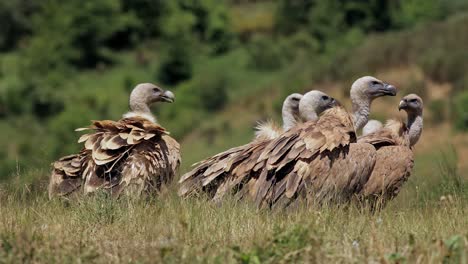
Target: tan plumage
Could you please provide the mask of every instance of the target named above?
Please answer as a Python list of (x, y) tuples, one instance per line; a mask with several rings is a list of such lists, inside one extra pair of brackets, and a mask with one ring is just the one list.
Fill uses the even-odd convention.
[(282, 127), (281, 127), (275, 122), (271, 120), (268, 120), (264, 122), (259, 122), (255, 128), (255, 140), (267, 140), (275, 138), (279, 136), (283, 131)]
[(163, 127), (154, 122), (154, 118), (149, 111), (147, 104), (158, 101), (173, 101), (173, 95), (168, 91), (164, 92), (159, 88), (151, 84), (141, 84), (136, 87), (132, 93), (130, 104), (133, 112), (126, 114), (124, 118), (118, 121), (93, 121), (90, 127), (77, 129), (77, 131), (91, 131), (79, 138), (78, 142), (84, 144), (83, 150), (78, 154), (65, 157), (53, 163), (54, 168), (51, 177), (49, 187), (49, 197), (66, 196), (74, 193), (78, 194), (82, 193), (86, 194), (101, 190), (107, 191), (116, 197), (125, 194), (132, 196), (138, 196), (144, 193), (151, 193), (160, 189), (162, 185), (173, 179), (180, 163), (180, 146)]
[[(357, 172), (370, 171), (373, 165), (372, 153), (373, 149), (350, 144), (356, 141), (356, 136), (351, 118), (341, 106), (326, 111), (318, 121), (308, 122), (295, 128), (269, 143), (258, 159), (254, 161), (253, 172), (257, 169), (260, 176), (255, 185), (253, 195), (258, 206), (272, 205), (281, 200), (281, 204), (289, 204), (284, 201), (294, 199), (299, 195), (307, 197), (309, 201), (320, 203), (347, 201), (355, 188), (359, 188), (368, 178), (361, 180), (354, 177)], [(352, 165), (353, 169), (344, 169)], [(359, 176), (365, 174), (359, 172)], [(358, 156), (362, 158), (353, 159)], [(361, 157), (371, 157), (366, 159)]]
[(373, 145), (377, 148), (377, 157), (376, 164), (369, 179), (360, 194), (362, 199), (366, 201), (372, 210), (384, 207), (387, 202), (397, 196), (402, 186), (410, 176), (414, 165), (414, 155), (412, 151), (412, 147), (417, 141), (422, 131), (422, 115), (423, 103), (421, 98), (413, 94), (404, 97), (400, 104), (400, 108), (408, 112), (408, 125), (402, 122), (393, 120), (388, 121), (383, 129), (360, 138), (358, 142), (366, 142)]
[[(251, 182), (253, 175), (248, 174), (252, 168), (246, 162), (257, 159), (265, 146), (267, 146), (269, 139), (262, 140), (256, 140), (243, 146), (235, 147), (204, 160), (194, 165), (194, 169), (182, 176), (180, 180), (181, 186), (179, 190), (179, 195), (186, 195), (195, 193), (199, 191), (207, 192), (212, 197), (219, 199), (227, 193), (235, 189), (235, 191), (241, 190), (248, 180), (251, 187)], [(320, 113), (331, 106), (335, 103), (334, 99), (319, 91), (310, 91), (303, 96), (300, 101), (300, 112), (314, 112), (307, 114), (310, 116), (303, 116), (303, 120), (310, 120), (317, 117), (317, 112)]]
[[(221, 197), (228, 191), (233, 191), (238, 196), (242, 197), (247, 195), (253, 198), (260, 207), (278, 204), (287, 205), (298, 197), (306, 197), (309, 202), (319, 204), (348, 201), (367, 181), (375, 162), (375, 148), (369, 143), (356, 144), (356, 135), (353, 122), (365, 124), (369, 113), (370, 104), (374, 98), (386, 95), (395, 95), (396, 88), (372, 77), (364, 77), (357, 80), (353, 85), (351, 91), (354, 113), (352, 119), (342, 107), (335, 107), (324, 112), (323, 116), (317, 121), (310, 121), (296, 126), (273, 140), (256, 143), (251, 143), (246, 146), (233, 149), (201, 163), (192, 171), (182, 177), (181, 195), (189, 193), (191, 188), (197, 184), (188, 187), (185, 183), (193, 183), (197, 181), (205, 186), (215, 180), (217, 188), (209, 189), (215, 193), (215, 199)], [(227, 160), (219, 160), (218, 157), (227, 157)]]

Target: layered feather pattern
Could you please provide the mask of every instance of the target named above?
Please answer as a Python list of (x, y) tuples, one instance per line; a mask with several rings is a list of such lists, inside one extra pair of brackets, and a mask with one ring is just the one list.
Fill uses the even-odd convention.
[(167, 182), (173, 178), (180, 163), (180, 145), (170, 137), (164, 128), (144, 118), (138, 117), (133, 117), (114, 121), (107, 120), (101, 121), (93, 121), (91, 126), (84, 128), (77, 129), (77, 131), (91, 131), (79, 138), (78, 142), (84, 144), (83, 150), (78, 154), (65, 157), (54, 163), (54, 168), (49, 189), (49, 196), (64, 196), (77, 191), (82, 191), (86, 194), (101, 190), (110, 191), (114, 197), (121, 195), (123, 190), (133, 196), (138, 196), (145, 192), (151, 192), (159, 189), (162, 184)]

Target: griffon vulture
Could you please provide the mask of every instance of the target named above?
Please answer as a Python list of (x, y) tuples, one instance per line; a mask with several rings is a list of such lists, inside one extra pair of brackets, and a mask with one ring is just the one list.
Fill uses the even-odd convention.
[(283, 124), (282, 128), (281, 128), (271, 121), (266, 121), (268, 122), (258, 124), (255, 128), (256, 130), (255, 135), (255, 139), (260, 140), (270, 139), (274, 138), (278, 136), (283, 132), (288, 130), (292, 127), (296, 125), (300, 120), (299, 109), (299, 103), (303, 95), (297, 93), (293, 93), (286, 98), (283, 103), (282, 110), (282, 116)]
[(367, 202), (372, 210), (385, 207), (386, 202), (396, 197), (405, 181), (410, 177), (414, 162), (414, 158), (412, 149), (419, 139), (423, 128), (423, 102), (421, 98), (414, 94), (409, 94), (400, 101), (399, 110), (405, 110), (407, 114), (407, 124), (399, 121), (389, 120), (386, 124), (384, 128), (371, 134), (361, 137), (358, 142), (365, 142), (374, 145), (377, 149), (377, 155), (376, 164), (370, 177), (360, 194), (362, 199)]
[[(248, 176), (246, 168), (242, 164), (246, 161), (256, 159), (271, 139), (256, 140), (243, 146), (235, 147), (204, 160), (196, 164), (194, 164), (195, 168), (183, 175), (180, 180), (181, 186), (179, 190), (179, 195), (184, 196), (199, 191), (203, 191), (209, 193), (210, 197), (215, 196), (215, 199), (219, 199), (228, 191), (235, 187), (241, 188), (244, 182), (251, 179)], [(300, 99), (298, 110), (303, 120), (313, 120), (317, 119), (317, 115), (335, 104), (335, 100), (324, 93), (315, 90), (307, 93)], [(287, 124), (284, 128), (288, 130), (292, 128), (288, 125), (294, 122), (284, 122)]]
[(157, 123), (150, 110), (149, 105), (156, 102), (167, 102), (171, 103), (175, 100), (173, 93), (162, 89), (153, 84), (145, 83), (136, 86), (130, 96), (130, 106), (131, 112), (126, 113), (121, 120), (117, 121), (106, 120), (102, 121), (93, 121), (91, 126), (76, 131), (90, 130), (90, 132), (81, 136), (78, 142), (84, 144), (84, 148), (80, 153), (64, 157), (53, 163), (53, 169), (49, 186), (49, 197), (57, 196), (62, 197), (67, 196), (73, 193), (80, 194), (86, 194), (101, 190), (108, 191), (112, 196), (117, 197), (123, 194), (131, 196), (138, 196), (144, 193), (149, 193), (159, 190), (161, 185), (171, 181), (174, 177), (181, 161), (179, 144), (169, 136), (167, 131)]

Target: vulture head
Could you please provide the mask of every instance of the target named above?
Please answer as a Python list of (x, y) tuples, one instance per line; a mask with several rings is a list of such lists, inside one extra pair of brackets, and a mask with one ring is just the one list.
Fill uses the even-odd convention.
[(365, 98), (371, 101), (377, 97), (386, 96), (395, 96), (397, 92), (396, 88), (392, 85), (384, 82), (374, 77), (370, 76), (366, 76), (358, 79), (352, 84), (351, 91), (351, 97)]
[(317, 90), (313, 90), (305, 94), (300, 101), (299, 106), (299, 111), (302, 117), (305, 121), (309, 121), (316, 120), (321, 113), (327, 109), (334, 107), (338, 103), (335, 99), (322, 92)]
[(370, 76), (366, 76), (358, 79), (353, 83), (351, 88), (350, 95), (353, 107), (353, 120), (356, 131), (360, 129), (368, 122), (368, 118), (370, 113), (370, 106), (373, 100), (378, 97), (387, 96), (395, 96), (397, 92), (396, 88), (392, 85), (384, 82), (374, 77)]
[(412, 114), (417, 114), (415, 115), (422, 113), (423, 109), (423, 102), (421, 98), (418, 95), (414, 94), (410, 94), (403, 97), (399, 104), (398, 108), (401, 112), (402, 109), (406, 111), (407, 113)]
[(302, 95), (298, 93), (293, 93), (286, 98), (283, 103), (282, 109), (283, 129), (285, 131), (296, 125), (296, 124), (300, 118), (299, 111), (299, 103), (303, 96), (304, 95)]
[(153, 84), (149, 83), (143, 83), (137, 85), (132, 91), (130, 97), (130, 107), (131, 111), (123, 116), (126, 118), (131, 118), (129, 117), (139, 116), (150, 120), (151, 121), (155, 122), (155, 118), (151, 113), (149, 106), (150, 105), (156, 102), (164, 102), (173, 103), (175, 100), (175, 96), (171, 91), (165, 90)]

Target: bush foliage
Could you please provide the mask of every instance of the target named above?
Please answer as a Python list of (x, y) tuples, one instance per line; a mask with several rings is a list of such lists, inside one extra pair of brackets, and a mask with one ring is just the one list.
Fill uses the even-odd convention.
[[(166, 107), (160, 111), (171, 131), (180, 139), (188, 133), (202, 120), (210, 119), (214, 113), (231, 104), (238, 104), (242, 97), (253, 96), (264, 88), (283, 94), (304, 87), (315, 81), (331, 79), (349, 79), (363, 72), (371, 73), (390, 66), (417, 64), (428, 78), (438, 82), (449, 82), (455, 85), (454, 91), (460, 94), (449, 113), (458, 116), (457, 128), (464, 128), (466, 74), (468, 70), (466, 62), (468, 40), (466, 7), (465, 1), (380, 0), (367, 2), (357, 0), (291, 1), (284, 0), (255, 2), (203, 0), (199, 1), (102, 0), (86, 2), (75, 0), (65, 1), (51, 0), (34, 2), (22, 0), (0, 2), (0, 21), (3, 27), (0, 36), (0, 126), (3, 130), (0, 142), (0, 179), (11, 175), (18, 166), (45, 167), (58, 156), (77, 149), (78, 145), (72, 143), (77, 136), (71, 130), (87, 124), (89, 119), (118, 119), (125, 110), (129, 91), (138, 82), (156, 82), (177, 93), (177, 107)], [(262, 7), (263, 16), (273, 20), (258, 27), (250, 27), (248, 32), (236, 31), (233, 21), (238, 24), (236, 14), (253, 11), (256, 5)]]

